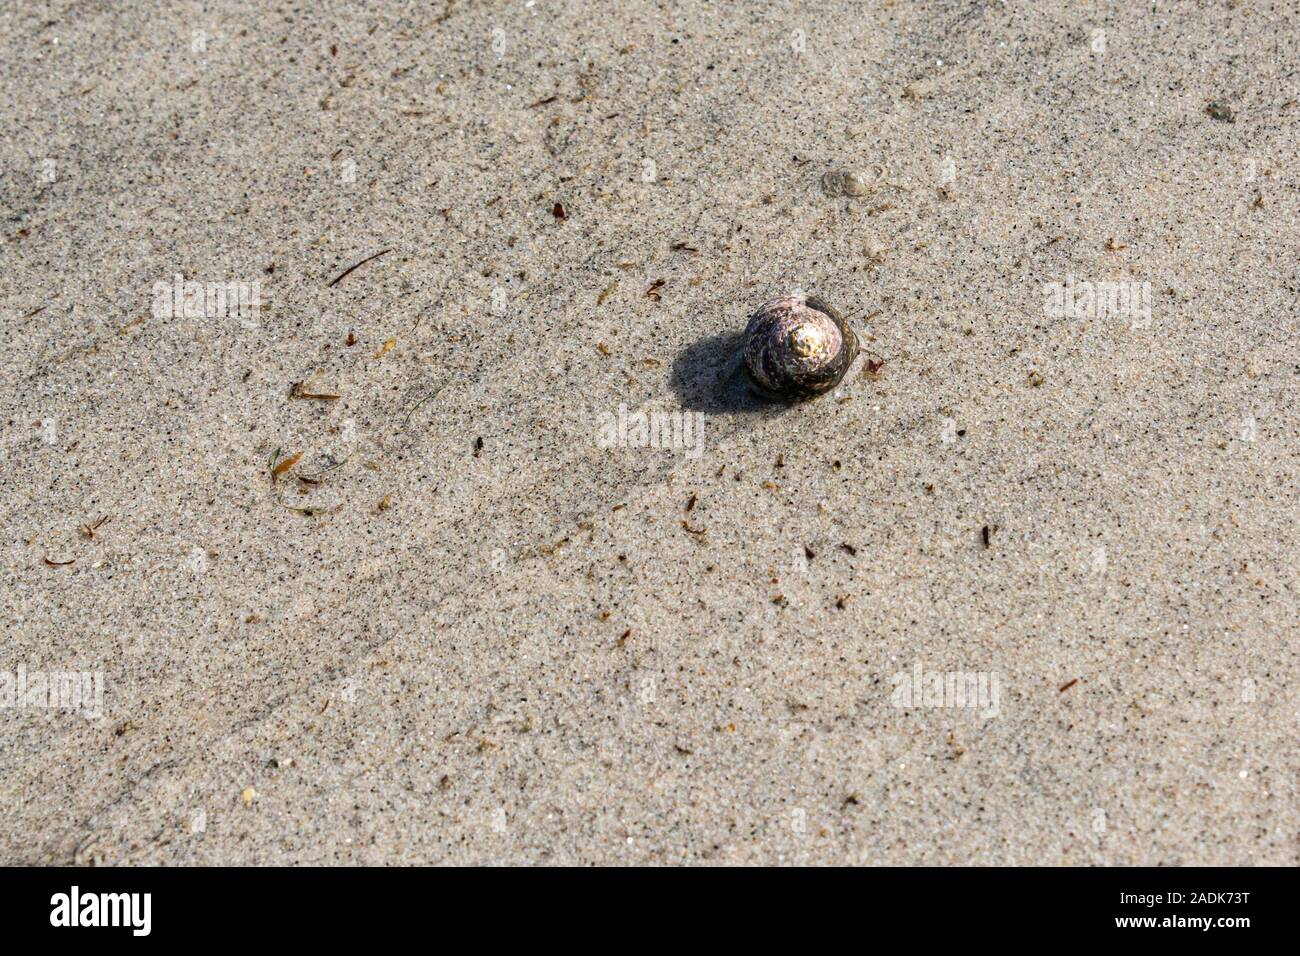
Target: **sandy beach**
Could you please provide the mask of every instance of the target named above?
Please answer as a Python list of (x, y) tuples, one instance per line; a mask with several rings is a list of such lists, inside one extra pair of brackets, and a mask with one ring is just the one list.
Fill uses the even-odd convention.
[[(1300, 859), (1300, 504), (1300, 256), (1300, 12), (1290, 3), (713, 2), (141, 3), (8, 4), (0, 14), (0, 317), (0, 549), (0, 862), (24, 864), (666, 864), (1295, 865)], [(819, 294), (851, 318), (865, 352), (834, 392), (797, 405), (762, 402), (735, 373), (738, 339), (753, 308), (791, 289)]]

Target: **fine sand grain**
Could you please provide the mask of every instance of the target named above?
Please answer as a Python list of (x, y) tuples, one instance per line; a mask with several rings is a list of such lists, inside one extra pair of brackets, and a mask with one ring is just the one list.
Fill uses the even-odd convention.
[[(8, 3), (0, 13), (0, 244), (0, 547), (3, 551), (0, 743), (0, 861), (16, 863), (481, 863), (1294, 864), (1300, 859), (1298, 589), (1300, 15), (1292, 3), (707, 2), (89, 3)], [(816, 292), (855, 318), (869, 354), (834, 394), (794, 408), (759, 404), (731, 374), (737, 334), (755, 305), (791, 288)], [(664, 448), (645, 445), (640, 414), (677, 424)], [(31, 688), (59, 673), (54, 703)]]

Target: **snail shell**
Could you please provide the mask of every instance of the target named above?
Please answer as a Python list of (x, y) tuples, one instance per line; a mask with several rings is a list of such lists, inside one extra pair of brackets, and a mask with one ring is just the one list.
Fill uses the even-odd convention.
[(787, 401), (803, 401), (828, 391), (840, 382), (857, 356), (859, 345), (856, 335), (838, 311), (817, 297), (794, 294), (768, 300), (754, 312), (748, 322), (743, 350), (744, 365), (752, 388), (764, 397)]

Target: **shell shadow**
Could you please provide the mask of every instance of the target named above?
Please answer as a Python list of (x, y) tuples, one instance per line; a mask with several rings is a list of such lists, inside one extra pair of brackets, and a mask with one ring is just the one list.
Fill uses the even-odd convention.
[(742, 370), (741, 348), (744, 340), (743, 331), (735, 330), (705, 338), (684, 348), (673, 362), (670, 384), (685, 409), (711, 414), (746, 414), (774, 416), (785, 410), (783, 406), (765, 399), (753, 393)]

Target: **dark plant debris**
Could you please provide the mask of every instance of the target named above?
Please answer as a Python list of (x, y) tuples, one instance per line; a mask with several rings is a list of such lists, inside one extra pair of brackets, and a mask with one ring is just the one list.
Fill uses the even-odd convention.
[(95, 531), (110, 520), (109, 515), (103, 515), (98, 518), (92, 523), (88, 523), (80, 525), (80, 533), (88, 540), (93, 539)]
[(293, 506), (285, 504), (281, 502), (282, 507), (305, 516), (314, 516), (318, 515), (336, 513), (341, 510), (342, 505), (338, 505), (332, 508), (317, 506)]
[(350, 456), (340, 460), (335, 460), (330, 456), (325, 456), (326, 463), (315, 472), (307, 474), (300, 471), (295, 473), (295, 477), (304, 484), (313, 485), (320, 484), (329, 473), (341, 467), (350, 460)]
[(290, 398), (295, 399), (329, 401), (336, 401), (342, 396), (336, 393), (332, 393), (309, 391), (302, 382), (294, 382), (291, 387), (290, 392)]
[(328, 287), (334, 287), (346, 277), (361, 266), (382, 256), (392, 251), (391, 247), (379, 251), (359, 261), (346, 269), (328, 283)]
[(403, 418), (403, 426), (408, 421), (413, 413), (419, 408), (433, 398), (444, 388), (446, 383), (434, 390), (412, 405)]

